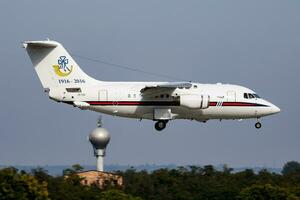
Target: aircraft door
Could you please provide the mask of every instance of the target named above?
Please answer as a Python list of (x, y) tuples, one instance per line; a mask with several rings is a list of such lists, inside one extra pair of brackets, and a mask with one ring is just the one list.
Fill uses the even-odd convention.
[(227, 94), (227, 101), (230, 102), (236, 102), (236, 92), (234, 91), (228, 91)]
[(108, 99), (108, 97), (107, 90), (99, 90), (98, 93), (98, 101), (107, 101)]

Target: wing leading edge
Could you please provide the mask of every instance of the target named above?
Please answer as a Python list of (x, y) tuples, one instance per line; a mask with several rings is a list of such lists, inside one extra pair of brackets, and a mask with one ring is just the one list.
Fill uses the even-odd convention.
[(145, 87), (141, 89), (141, 93), (144, 95), (148, 94), (159, 93), (163, 91), (172, 91), (176, 89), (177, 88), (188, 88), (192, 87), (192, 83), (188, 82), (168, 82), (166, 83), (162, 83), (150, 85), (146, 85)]

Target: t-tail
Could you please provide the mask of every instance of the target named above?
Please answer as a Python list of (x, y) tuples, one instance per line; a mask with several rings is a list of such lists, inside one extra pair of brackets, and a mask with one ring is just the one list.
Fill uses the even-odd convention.
[(84, 86), (95, 85), (98, 81), (84, 73), (79, 66), (61, 44), (57, 42), (53, 41), (24, 41), (23, 46), (27, 51), (28, 54), (40, 80), (44, 89), (49, 91), (52, 88), (64, 88), (79, 87)]
[(61, 44), (57, 42), (48, 40), (46, 41), (24, 41), (23, 46), (27, 52), (35, 69), (45, 91), (49, 93), (50, 98), (57, 101), (61, 101), (62, 99), (67, 100), (64, 94), (68, 88), (73, 89), (79, 89), (88, 86), (96, 85), (99, 81), (89, 76), (81, 70), (79, 66)]

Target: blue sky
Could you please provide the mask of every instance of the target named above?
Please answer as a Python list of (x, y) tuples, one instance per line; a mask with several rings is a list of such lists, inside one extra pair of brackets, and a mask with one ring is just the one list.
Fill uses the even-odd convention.
[[(0, 0), (0, 59), (1, 63), (0, 84), (1, 97), (0, 128), (0, 165), (47, 165), (80, 163), (85, 164), (94, 164), (91, 144), (86, 139), (90, 131), (95, 127), (98, 114), (88, 111), (81, 111), (69, 106), (53, 102), (43, 93), (41, 85), (26, 53), (21, 47), (21, 42), (25, 40), (36, 40), (49, 38), (61, 42), (70, 53), (77, 54), (118, 64), (130, 66), (147, 71), (164, 74), (202, 83), (231, 83), (245, 86), (254, 90), (263, 97), (281, 108), (282, 113), (262, 119), (263, 127), (259, 131), (254, 128), (255, 120), (233, 121), (210, 121), (206, 124), (180, 120), (169, 123), (167, 129), (159, 134), (154, 130), (152, 121), (141, 121), (107, 116), (103, 116), (105, 127), (111, 132), (112, 138), (107, 150), (106, 164), (113, 164), (188, 164), (219, 164), (226, 163), (230, 166), (259, 166), (280, 167), (288, 160), (300, 160), (300, 136), (298, 126), (299, 106), (300, 98), (299, 93), (300, 17), (299, 12), (300, 2), (295, 0), (281, 1), (273, 0), (235, 1), (163, 0), (143, 1), (139, 0), (83, 1), (34, 1)], [(169, 81), (166, 79), (124, 70), (74, 57), (74, 58), (86, 73), (100, 80), (123, 81)]]

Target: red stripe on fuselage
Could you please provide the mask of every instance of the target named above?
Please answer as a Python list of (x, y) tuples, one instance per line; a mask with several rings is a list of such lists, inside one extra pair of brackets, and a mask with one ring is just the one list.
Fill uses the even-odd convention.
[(112, 105), (129, 106), (164, 106), (179, 106), (179, 101), (90, 101), (86, 102), (89, 103), (91, 105)]
[[(252, 103), (242, 102), (222, 102), (221, 106), (236, 106), (241, 107), (248, 106), (246, 107), (259, 106), (265, 106), (261, 104)], [(217, 104), (217, 102), (210, 102), (210, 106), (216, 106)]]
[[(89, 103), (91, 105), (104, 105), (102, 106), (109, 105), (130, 106), (180, 106), (180, 102), (178, 101), (90, 101), (86, 102)], [(267, 105), (253, 103), (243, 102), (221, 102), (223, 103), (219, 105), (221, 106), (238, 107), (252, 107), (257, 106), (262, 107), (260, 106), (265, 106)], [(218, 102), (210, 102), (209, 106), (217, 106)]]

